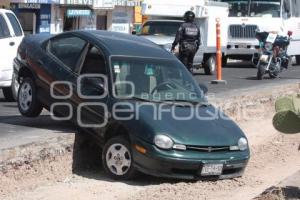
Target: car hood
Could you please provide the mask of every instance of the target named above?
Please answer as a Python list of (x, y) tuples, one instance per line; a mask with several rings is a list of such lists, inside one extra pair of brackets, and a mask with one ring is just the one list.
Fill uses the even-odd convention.
[[(246, 137), (242, 131), (236, 124), (220, 111), (212, 106), (204, 106), (193, 110), (199, 114), (194, 116), (187, 120), (181, 120), (177, 117), (185, 117), (191, 115), (191, 108), (180, 106), (163, 106), (163, 109), (169, 110), (173, 107), (174, 112), (162, 111), (161, 118), (159, 112), (155, 118), (153, 106), (142, 106), (135, 112), (139, 116), (138, 120), (135, 120), (134, 126), (137, 127), (137, 123), (141, 128), (136, 134), (140, 137), (152, 143), (155, 135), (160, 134), (165, 134), (172, 138), (175, 143), (188, 145), (205, 146), (224, 146), (237, 145), (239, 138)], [(175, 112), (177, 118), (173, 116)], [(158, 105), (155, 109), (159, 109)], [(212, 114), (214, 113), (220, 113), (218, 114)], [(219, 117), (223, 115), (224, 117)]]
[(151, 41), (154, 43), (159, 45), (172, 44), (175, 38), (175, 36), (168, 36), (156, 35), (158, 36), (154, 35), (140, 35), (140, 37), (142, 37)]

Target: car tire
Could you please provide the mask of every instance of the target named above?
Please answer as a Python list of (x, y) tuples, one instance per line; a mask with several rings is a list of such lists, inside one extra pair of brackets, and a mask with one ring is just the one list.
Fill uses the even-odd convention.
[(300, 65), (300, 55), (296, 55), (295, 58), (296, 56), (296, 65)]
[(7, 88), (2, 88), (3, 94), (5, 98), (6, 101), (11, 102), (15, 101), (12, 90), (12, 87), (5, 87)]
[(13, 74), (11, 85), (11, 87), (3, 88), (2, 91), (3, 89), (3, 94), (6, 100), (10, 102), (13, 102), (17, 100), (18, 87), (18, 83), (17, 83), (14, 75)]
[(112, 178), (118, 180), (126, 180), (131, 179), (135, 176), (137, 171), (133, 165), (133, 158), (130, 144), (128, 140), (128, 139), (123, 136), (117, 136), (108, 140), (108, 141), (105, 145), (102, 152), (102, 162), (105, 170), (108, 175)]
[(260, 64), (258, 66), (257, 78), (258, 80), (262, 80), (265, 73), (265, 66)]
[(213, 75), (215, 73), (216, 67), (216, 57), (215, 55), (211, 55), (207, 61), (205, 62), (204, 66), (204, 70), (206, 75)]
[(19, 84), (17, 80), (16, 79), (15, 75), (13, 74), (12, 78), (12, 82), (11, 89), (14, 100), (15, 101), (17, 101), (18, 95)]
[(19, 88), (17, 101), (19, 110), (22, 115), (28, 117), (35, 117), (39, 116), (43, 108), (42, 104), (41, 104), (37, 98), (37, 94), (36, 87), (32, 79), (30, 78), (24, 78)]
[(228, 61), (228, 57), (223, 55), (222, 58), (222, 67), (226, 67)]

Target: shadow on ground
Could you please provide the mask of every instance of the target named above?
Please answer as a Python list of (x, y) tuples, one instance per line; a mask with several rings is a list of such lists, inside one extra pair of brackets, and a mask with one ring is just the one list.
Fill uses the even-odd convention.
[(269, 188), (258, 197), (254, 199), (256, 200), (293, 200), (300, 199), (300, 189), (299, 187), (291, 186), (288, 186), (284, 187), (273, 187)]
[(50, 115), (42, 115), (36, 118), (28, 118), (23, 116), (17, 115), (14, 115), (10, 116), (0, 116), (0, 123), (11, 125), (18, 126), (33, 128), (37, 128), (61, 132), (74, 132), (74, 127), (70, 122), (66, 121), (56, 121), (52, 119)]
[(95, 144), (95, 140), (88, 135), (83, 132), (75, 134), (75, 138), (73, 154), (73, 164), (72, 168), (74, 174), (90, 179), (112, 182), (122, 182), (129, 185), (139, 186), (152, 185), (156, 185), (164, 183), (176, 183), (180, 182), (180, 180), (161, 178), (150, 176), (140, 173), (132, 180), (126, 181), (117, 181), (112, 179), (106, 174), (102, 165), (102, 155), (101, 157), (102, 152), (100, 147)]

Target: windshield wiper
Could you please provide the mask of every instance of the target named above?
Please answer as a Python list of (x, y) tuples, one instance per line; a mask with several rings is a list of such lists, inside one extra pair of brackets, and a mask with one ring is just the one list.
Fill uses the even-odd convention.
[(201, 104), (201, 106), (209, 106), (210, 104), (209, 103), (205, 103), (196, 101), (185, 100), (177, 99), (174, 99), (170, 100), (163, 100), (167, 102), (172, 102), (177, 103), (175, 102), (186, 103), (190, 103), (194, 105), (198, 105)]
[(130, 98), (130, 100), (136, 100), (146, 102), (153, 102), (151, 100), (138, 97), (137, 97), (134, 96)]
[(157, 103), (164, 103), (162, 101), (158, 101), (147, 99), (142, 98), (134, 96), (131, 98), (130, 99), (130, 100), (134, 100), (146, 102)]

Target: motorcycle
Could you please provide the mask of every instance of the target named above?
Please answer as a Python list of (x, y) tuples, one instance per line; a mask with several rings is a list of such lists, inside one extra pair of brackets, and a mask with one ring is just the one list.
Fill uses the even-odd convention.
[(254, 54), (252, 60), (253, 64), (258, 68), (257, 77), (258, 80), (262, 80), (265, 74), (269, 74), (270, 78), (276, 78), (283, 69), (287, 69), (289, 65), (291, 59), (287, 54), (287, 49), (290, 43), (292, 32), (288, 30), (288, 36), (281, 36), (275, 33), (271, 32), (260, 32), (256, 31), (256, 37), (259, 41), (259, 47), (260, 45), (259, 53)]

